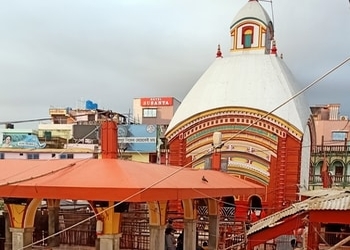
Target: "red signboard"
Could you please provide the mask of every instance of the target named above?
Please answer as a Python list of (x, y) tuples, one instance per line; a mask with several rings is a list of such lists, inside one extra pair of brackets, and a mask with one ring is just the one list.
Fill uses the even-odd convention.
[(173, 98), (171, 97), (154, 97), (152, 98), (141, 98), (141, 106), (172, 106), (173, 104)]

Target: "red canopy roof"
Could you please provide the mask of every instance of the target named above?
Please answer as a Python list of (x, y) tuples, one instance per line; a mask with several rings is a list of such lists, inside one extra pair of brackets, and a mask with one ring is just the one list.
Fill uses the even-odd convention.
[[(88, 159), (84, 160), (71, 159), (67, 160), (0, 160), (1, 175), (0, 180), (0, 197), (71, 199), (126, 201), (140, 202), (145, 201), (170, 200), (230, 196), (237, 195), (262, 194), (265, 192), (263, 187), (218, 171), (208, 170), (199, 170), (136, 162), (117, 159)], [(202, 181), (203, 175), (209, 182)]]

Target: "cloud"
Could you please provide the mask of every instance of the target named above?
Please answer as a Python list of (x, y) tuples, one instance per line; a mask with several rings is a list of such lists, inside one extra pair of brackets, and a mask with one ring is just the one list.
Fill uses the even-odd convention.
[[(106, 0), (97, 1), (85, 0), (70, 1), (66, 0), (38, 1), (15, 0), (3, 2), (0, 12), (0, 31), (2, 35), (0, 42), (1, 55), (0, 60), (0, 78), (4, 91), (0, 91), (0, 120), (7, 120), (48, 116), (49, 105), (60, 107), (74, 106), (82, 100), (92, 100), (101, 106), (121, 113), (130, 111), (133, 98), (148, 96), (173, 96), (181, 100), (214, 60), (217, 44), (221, 44), (222, 51), (224, 56), (229, 53), (231, 40), (229, 32), (230, 25), (236, 13), (246, 4), (247, 0), (224, 1), (200, 0), (187, 1), (123, 0), (118, 1)], [(275, 22), (275, 34), (279, 53), (283, 53), (285, 61), (303, 88), (349, 56), (350, 32), (350, 9), (348, 1), (288, 0), (281, 0), (273, 2), (273, 9), (269, 3), (261, 2)], [(331, 102), (342, 103), (342, 112), (350, 114), (346, 89), (349, 82), (349, 62), (306, 92), (310, 105)]]

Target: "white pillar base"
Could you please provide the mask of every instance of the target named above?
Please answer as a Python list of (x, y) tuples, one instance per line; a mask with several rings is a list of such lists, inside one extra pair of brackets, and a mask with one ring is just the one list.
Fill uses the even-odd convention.
[(120, 239), (122, 235), (123, 234), (112, 234), (108, 235), (98, 235), (99, 241), (99, 249), (104, 250), (119, 250), (120, 248)]

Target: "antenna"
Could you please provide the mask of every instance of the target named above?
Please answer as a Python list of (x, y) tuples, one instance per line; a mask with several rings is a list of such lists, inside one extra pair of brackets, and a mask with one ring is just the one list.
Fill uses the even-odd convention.
[(258, 0), (262, 2), (266, 2), (270, 3), (271, 7), (271, 14), (273, 25), (275, 25), (274, 18), (273, 4), (272, 0)]

